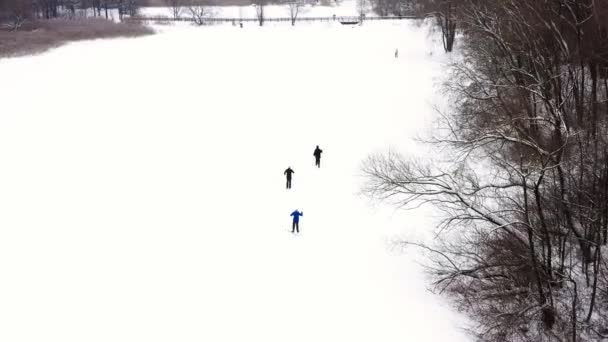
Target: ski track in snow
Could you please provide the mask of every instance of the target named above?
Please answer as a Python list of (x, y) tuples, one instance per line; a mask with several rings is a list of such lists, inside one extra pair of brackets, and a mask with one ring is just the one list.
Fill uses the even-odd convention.
[[(449, 309), (444, 299), (427, 292), (428, 281), (414, 260), (418, 251), (401, 252), (390, 249), (391, 238), (427, 236), (433, 223), (428, 210), (402, 211), (373, 203), (357, 194), (361, 185), (360, 164), (367, 155), (392, 147), (403, 152), (424, 154), (411, 139), (427, 128), (431, 118), (435, 84), (442, 69), (442, 53), (426, 32), (411, 21), (371, 23), (356, 28), (330, 24), (257, 27), (164, 27), (162, 34), (136, 39), (99, 40), (72, 44), (38, 56), (0, 60), (2, 107), (0, 126), (0, 341), (25, 341), (468, 341), (460, 327), (464, 319)], [(290, 212), (303, 210), (299, 237), (291, 234)], [(315, 169), (312, 153), (317, 143), (324, 150), (320, 169)], [(286, 192), (283, 169), (294, 168), (293, 188)]]

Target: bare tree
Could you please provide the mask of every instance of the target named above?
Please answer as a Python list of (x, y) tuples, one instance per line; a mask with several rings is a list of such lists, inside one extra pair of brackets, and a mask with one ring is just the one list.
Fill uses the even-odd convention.
[[(419, 15), (432, 15), (436, 18), (436, 22), (442, 33), (442, 40), (444, 49), (447, 53), (452, 51), (456, 36), (458, 12), (459, 6), (470, 2), (467, 0), (411, 0), (408, 8)], [(499, 3), (502, 0), (492, 0)]]
[(435, 16), (440, 27), (442, 32), (442, 39), (444, 50), (447, 52), (451, 52), (455, 41), (456, 29), (457, 28), (455, 10), (455, 1), (446, 0), (448, 1), (442, 1), (437, 4), (437, 8), (435, 11)]
[(374, 12), (381, 16), (386, 16), (390, 13), (389, 6), (389, 0), (371, 0), (372, 8)]
[(268, 0), (254, 0), (253, 3), (255, 7), (256, 11), (256, 16), (258, 20), (259, 26), (263, 26), (265, 19), (265, 8), (268, 3)]
[(304, 11), (306, 4), (304, 1), (300, 0), (288, 0), (284, 3), (286, 3), (288, 12), (289, 12), (290, 17), (291, 21), (291, 25), (294, 26), (296, 21), (299, 14)]
[(89, 9), (92, 8), (93, 1), (91, 0), (75, 0), (73, 5), (74, 9), (74, 16), (83, 17), (88, 17), (89, 13)]
[(34, 0), (33, 3), (36, 12), (39, 12), (43, 18), (47, 19), (54, 18), (58, 17), (59, 13), (60, 1), (58, 0)]
[(0, 3), (0, 24), (4, 16), (6, 20), (6, 27), (13, 31), (19, 29), (28, 17), (32, 16), (33, 5), (30, 1), (24, 0), (2, 0)]
[(180, 18), (184, 11), (184, 0), (166, 0), (167, 4), (169, 7), (172, 15), (175, 20), (176, 18), (176, 20)]
[(215, 13), (211, 4), (211, 3), (205, 0), (196, 0), (193, 5), (189, 6), (189, 10), (195, 24), (200, 26), (206, 24), (209, 18), (213, 18), (215, 15)]
[(123, 0), (127, 14), (132, 17), (137, 15), (140, 9), (140, 1), (142, 0)]
[(363, 22), (367, 13), (369, 12), (370, 8), (370, 0), (356, 0), (356, 4), (358, 16), (359, 16), (360, 24), (363, 24)]
[(64, 8), (67, 10), (67, 16), (70, 18), (74, 18), (76, 15), (76, 9), (78, 6), (80, 2), (77, 0), (64, 0), (63, 3)]

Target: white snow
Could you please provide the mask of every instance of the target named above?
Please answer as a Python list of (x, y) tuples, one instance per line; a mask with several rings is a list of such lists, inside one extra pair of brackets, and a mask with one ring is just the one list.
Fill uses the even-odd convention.
[[(415, 261), (416, 251), (400, 252), (387, 243), (397, 236), (422, 236), (431, 229), (428, 210), (402, 212), (370, 202), (357, 194), (361, 185), (360, 162), (370, 153), (392, 147), (407, 152), (418, 148), (411, 138), (425, 129), (432, 117), (433, 86), (442, 69), (442, 54), (425, 31), (411, 21), (371, 23), (355, 27), (326, 24), (239, 28), (228, 25), (198, 28), (165, 28), (166, 32), (143, 38), (78, 42), (35, 57), (0, 60), (2, 107), (0, 119), (0, 341), (126, 341), (469, 341), (460, 328), (465, 319), (449, 309), (445, 300), (425, 290), (430, 284)], [(300, 236), (290, 234), (290, 213), (296, 209), (303, 211)], [(295, 170), (292, 189), (286, 192), (283, 170), (290, 166)], [(324, 150), (320, 169), (314, 168), (312, 152), (317, 143)]]

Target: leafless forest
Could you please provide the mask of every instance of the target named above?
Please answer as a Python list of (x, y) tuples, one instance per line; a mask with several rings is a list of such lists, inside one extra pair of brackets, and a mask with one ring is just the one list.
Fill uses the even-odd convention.
[(136, 14), (139, 8), (139, 3), (135, 0), (4, 0), (0, 0), (0, 57), (18, 56), (39, 53), (71, 41), (101, 38), (124, 37), (134, 37), (153, 33), (152, 29), (135, 23), (123, 22), (115, 22), (109, 13), (113, 10), (118, 9), (119, 16)]
[(38, 20), (64, 18), (71, 19), (75, 18), (102, 17), (109, 20), (109, 13), (111, 9), (118, 9), (119, 16), (128, 15), (136, 15), (141, 5), (139, 0), (0, 0), (0, 22), (4, 27), (12, 30), (16, 30), (20, 28), (22, 24), (28, 20)]
[[(608, 267), (605, 249), (608, 236), (608, 2), (593, 0), (459, 0), (445, 1), (417, 0), (409, 5), (433, 13), (442, 32), (446, 51), (457, 51), (463, 57), (451, 67), (444, 90), (451, 100), (450, 109), (441, 112), (437, 130), (428, 142), (449, 155), (449, 161), (421, 162), (395, 154), (371, 156), (363, 166), (369, 178), (365, 191), (371, 196), (406, 206), (433, 204), (444, 213), (445, 219), (438, 228), (438, 237), (433, 245), (421, 245), (413, 241), (403, 243), (429, 251), (433, 261), (429, 266), (437, 290), (451, 294), (458, 304), (476, 320), (475, 332), (482, 341), (587, 341), (608, 338)], [(462, 35), (454, 41), (455, 31)]]

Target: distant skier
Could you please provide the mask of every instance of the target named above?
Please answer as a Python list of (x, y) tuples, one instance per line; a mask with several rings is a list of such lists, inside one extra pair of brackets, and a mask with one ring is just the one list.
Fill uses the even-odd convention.
[(291, 187), (292, 174), (296, 172), (289, 167), (284, 171), (284, 175), (286, 175), (286, 188), (288, 189), (292, 188)]
[(315, 164), (319, 169), (320, 167), (321, 152), (322, 154), (323, 150), (320, 149), (318, 145), (317, 145), (315, 150), (313, 154), (315, 158)]
[(293, 217), (292, 224), (292, 233), (296, 232), (299, 233), (299, 220), (300, 216), (303, 216), (303, 212), (301, 212), (297, 210), (295, 210), (289, 215)]
[(394, 52), (395, 58), (398, 58), (399, 53), (397, 48), (396, 50), (395, 48), (395, 54)]

